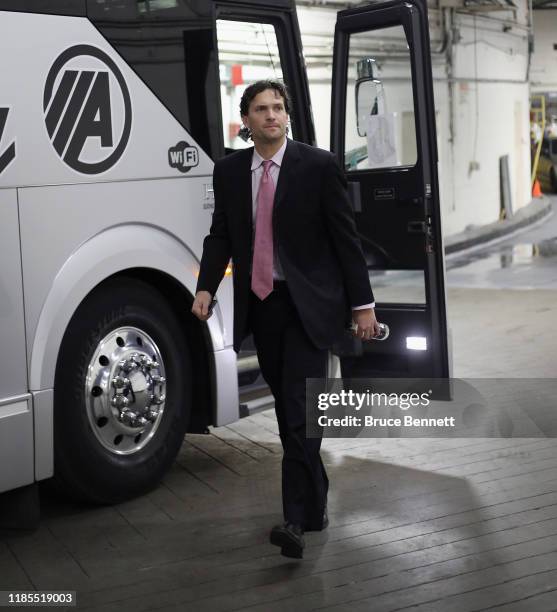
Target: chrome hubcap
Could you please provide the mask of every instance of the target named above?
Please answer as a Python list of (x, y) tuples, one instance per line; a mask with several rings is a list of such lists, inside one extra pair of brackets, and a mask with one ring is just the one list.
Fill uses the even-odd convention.
[(106, 336), (99, 344), (89, 364), (85, 387), (87, 414), (92, 428), (98, 440), (105, 448), (117, 454), (131, 454), (140, 450), (151, 440), (161, 421), (166, 399), (166, 382), (164, 366), (159, 349), (151, 337), (142, 330), (131, 326), (118, 328)]

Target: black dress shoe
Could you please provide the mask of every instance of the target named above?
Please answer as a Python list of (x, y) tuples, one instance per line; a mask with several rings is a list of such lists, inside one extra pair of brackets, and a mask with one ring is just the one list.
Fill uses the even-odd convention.
[(303, 550), (305, 545), (302, 526), (288, 522), (273, 527), (270, 533), (270, 540), (271, 544), (281, 547), (281, 555), (292, 558), (303, 558)]
[(329, 523), (327, 508), (328, 507), (325, 507), (323, 516), (322, 525), (323, 526), (315, 526), (311, 524), (307, 524), (305, 527), (305, 532), (320, 531), (324, 530), (328, 527)]

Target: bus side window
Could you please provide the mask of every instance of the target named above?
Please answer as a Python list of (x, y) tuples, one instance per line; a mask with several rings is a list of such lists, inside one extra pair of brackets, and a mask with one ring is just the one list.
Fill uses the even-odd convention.
[(72, 16), (86, 16), (86, 4), (85, 0), (50, 0), (46, 2), (43, 0), (3, 0), (0, 6), (0, 10), (9, 10), (21, 12), (28, 12), (46, 14)]
[(215, 118), (219, 117), (217, 68), (215, 58), (212, 13), (212, 2), (201, 3), (196, 0), (87, 0), (88, 16), (137, 74), (208, 155), (214, 158), (218, 157), (222, 148), (222, 137)]

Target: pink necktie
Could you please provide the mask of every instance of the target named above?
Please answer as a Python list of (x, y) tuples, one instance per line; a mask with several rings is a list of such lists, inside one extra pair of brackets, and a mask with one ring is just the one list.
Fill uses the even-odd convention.
[(273, 246), (272, 217), (275, 187), (269, 171), (273, 161), (267, 159), (263, 164), (263, 174), (261, 179), (257, 197), (256, 226), (253, 254), (252, 277), (251, 287), (254, 293), (263, 301), (273, 290)]

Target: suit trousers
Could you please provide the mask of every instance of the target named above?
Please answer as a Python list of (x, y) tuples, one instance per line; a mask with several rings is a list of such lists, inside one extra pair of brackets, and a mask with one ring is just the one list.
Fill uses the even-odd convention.
[(275, 399), (275, 409), (283, 451), (282, 468), (282, 492), (284, 521), (300, 525), (305, 529), (321, 529), (324, 509), (326, 505), (329, 482), (320, 454), (321, 438), (306, 438), (306, 378), (325, 378), (327, 372), (328, 350), (316, 348), (306, 334), (285, 282), (275, 281), (273, 291), (265, 300), (261, 300), (251, 292), (250, 313), (250, 323), (262, 375), (269, 386)]

